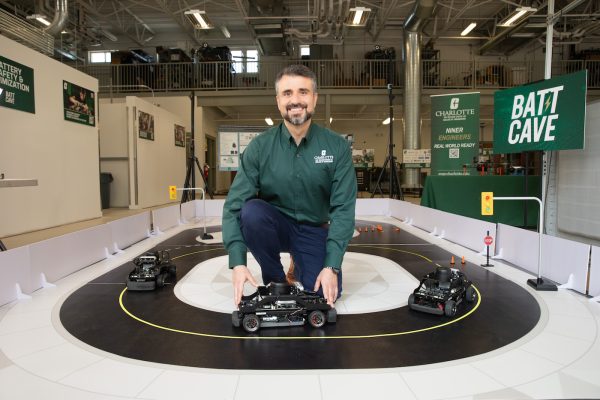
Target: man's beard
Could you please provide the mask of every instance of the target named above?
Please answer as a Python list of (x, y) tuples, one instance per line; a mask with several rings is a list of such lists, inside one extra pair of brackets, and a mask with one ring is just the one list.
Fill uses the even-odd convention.
[[(298, 103), (296, 104), (291, 104), (286, 107), (286, 113), (281, 115), (284, 119), (292, 124), (292, 125), (299, 126), (303, 124), (307, 121), (311, 119), (313, 114), (307, 110), (307, 104)], [(299, 108), (304, 108), (304, 114), (299, 117), (292, 117), (288, 111), (293, 108)]]

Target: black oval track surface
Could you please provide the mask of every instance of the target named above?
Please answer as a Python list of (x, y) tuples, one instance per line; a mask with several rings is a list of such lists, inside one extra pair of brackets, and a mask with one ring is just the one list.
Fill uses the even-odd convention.
[[(400, 367), (428, 364), (464, 358), (495, 350), (520, 338), (530, 331), (539, 320), (540, 310), (536, 300), (525, 289), (478, 266), (468, 264), (462, 268), (481, 293), (482, 303), (472, 314), (455, 323), (427, 331), (403, 335), (371, 338), (331, 338), (335, 336), (363, 336), (411, 331), (447, 323), (449, 318), (415, 312), (406, 307), (381, 312), (339, 315), (337, 324), (327, 324), (323, 329), (315, 329), (307, 325), (302, 327), (263, 329), (250, 340), (231, 338), (210, 338), (156, 328), (133, 319), (120, 308), (119, 297), (125, 286), (126, 277), (133, 267), (131, 261), (107, 273), (77, 290), (66, 299), (60, 310), (60, 321), (72, 335), (91, 346), (125, 357), (160, 363), (197, 367), (231, 369), (335, 369)], [(135, 316), (151, 323), (176, 330), (239, 337), (249, 337), (243, 330), (232, 326), (231, 315), (196, 308), (180, 301), (174, 294), (174, 283), (154, 292), (124, 292), (123, 305)], [(383, 232), (367, 232), (353, 239), (347, 251), (377, 255), (394, 260), (419, 280), (436, 266), (413, 252), (442, 265), (447, 265), (452, 254), (402, 231), (398, 232), (386, 224)], [(221, 245), (199, 245), (194, 239), (201, 233), (201, 229), (190, 229), (163, 242), (158, 248), (170, 250), (172, 257), (184, 255), (176, 260), (178, 278), (182, 277), (200, 262), (226, 254)], [(265, 337), (322, 337), (317, 339), (260, 340)], [(470, 310), (470, 305), (459, 309), (456, 319)], [(357, 220), (357, 227), (369, 224)]]

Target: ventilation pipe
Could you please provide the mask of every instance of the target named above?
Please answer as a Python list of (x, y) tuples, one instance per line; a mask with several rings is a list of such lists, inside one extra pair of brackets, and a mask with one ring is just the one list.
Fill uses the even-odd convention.
[(54, 20), (52, 22), (48, 27), (43, 30), (47, 33), (53, 36), (57, 36), (61, 34), (67, 22), (68, 18), (68, 0), (56, 0)]
[[(421, 71), (421, 41), (422, 31), (428, 18), (432, 16), (437, 0), (418, 0), (404, 24), (404, 44), (403, 49), (405, 69), (404, 72), (404, 118), (405, 126), (403, 140), (403, 145), (404, 149), (420, 149), (420, 119), (421, 85), (422, 78)], [(408, 188), (415, 188), (419, 187), (419, 169), (406, 169), (404, 175), (402, 185)]]

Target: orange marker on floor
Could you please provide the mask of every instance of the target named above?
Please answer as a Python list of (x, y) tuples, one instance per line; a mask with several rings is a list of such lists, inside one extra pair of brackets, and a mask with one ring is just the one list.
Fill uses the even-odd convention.
[(377, 225), (377, 229), (379, 232), (383, 232), (383, 228), (382, 225)]
[(396, 227), (395, 230), (396, 232), (400, 232), (400, 228)]
[(453, 255), (451, 258), (451, 260), (450, 264), (453, 265), (455, 264), (455, 259)]
[(461, 263), (463, 265), (465, 265), (466, 264), (465, 257), (466, 256), (462, 256)]

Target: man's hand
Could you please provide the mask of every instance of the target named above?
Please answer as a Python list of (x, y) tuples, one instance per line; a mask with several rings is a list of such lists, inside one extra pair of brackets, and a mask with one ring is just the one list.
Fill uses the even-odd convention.
[(258, 287), (258, 285), (255, 279), (245, 265), (238, 265), (233, 268), (232, 273), (232, 280), (234, 291), (234, 303), (237, 308), (242, 299), (244, 285), (246, 281), (249, 281), (253, 286)]
[(334, 308), (334, 303), (337, 299), (338, 295), (338, 278), (336, 273), (330, 268), (323, 268), (316, 280), (314, 290), (315, 292), (319, 290), (320, 287), (322, 287), (324, 297), (329, 305)]

